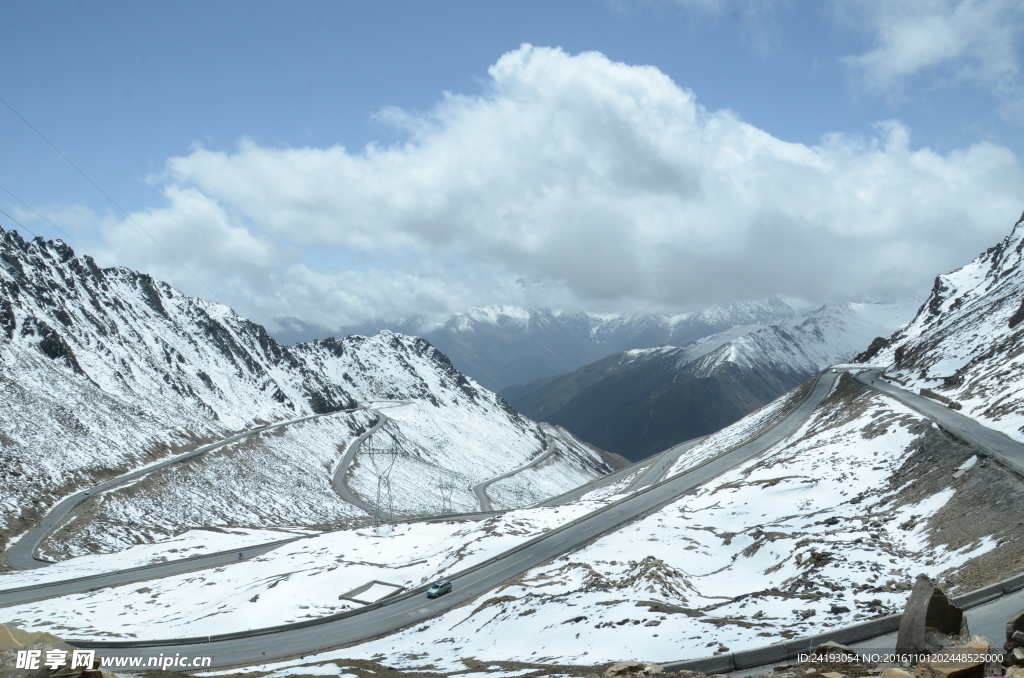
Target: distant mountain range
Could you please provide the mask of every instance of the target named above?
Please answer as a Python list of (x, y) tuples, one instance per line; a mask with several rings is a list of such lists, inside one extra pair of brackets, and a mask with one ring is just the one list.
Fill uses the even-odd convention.
[(626, 351), (609, 356), (566, 375), (542, 379), (528, 385), (507, 388), (500, 393), (521, 412), (534, 419), (562, 425), (583, 440), (636, 461), (685, 440), (717, 431), (789, 390), (826, 366), (852, 358), (878, 336), (887, 336), (911, 319), (920, 302), (914, 299), (889, 304), (829, 304), (811, 312), (779, 321), (765, 327), (735, 327), (677, 348), (669, 347)]
[[(779, 298), (761, 301), (738, 302), (689, 314), (600, 315), (577, 312), (558, 312), (544, 308), (526, 309), (503, 306), (490, 306), (432, 321), (421, 317), (398, 321), (378, 321), (342, 328), (332, 334), (343, 336), (354, 334), (371, 336), (382, 330), (423, 337), (447, 355), (455, 367), (487, 388), (495, 391), (570, 372), (611, 354), (666, 345), (679, 346), (737, 327), (753, 329), (796, 317), (801, 309)], [(284, 344), (323, 338), (333, 333), (295, 319), (277, 320), (283, 329), (274, 336)]]

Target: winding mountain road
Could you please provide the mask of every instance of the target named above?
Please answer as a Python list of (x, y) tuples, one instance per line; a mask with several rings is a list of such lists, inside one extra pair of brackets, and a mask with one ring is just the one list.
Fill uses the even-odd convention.
[[(488, 561), (449, 576), (454, 585), (452, 593), (434, 600), (426, 599), (422, 587), (365, 608), (296, 624), (203, 638), (138, 641), (68, 641), (77, 646), (96, 649), (101, 656), (153, 656), (161, 652), (213, 656), (214, 667), (248, 664), (302, 655), (379, 636), (422, 621), (468, 601), (525, 572), (671, 502), (738, 465), (761, 454), (797, 430), (832, 389), (840, 374), (828, 371), (820, 375), (805, 399), (781, 420), (754, 439), (734, 447), (686, 473), (657, 481), (683, 453), (701, 441), (695, 440), (680, 444), (651, 459), (591, 482), (583, 492), (574, 491), (540, 504), (567, 502), (596, 487), (628, 476), (647, 466), (629, 487), (639, 487), (650, 482), (650, 486), (527, 542)], [(931, 400), (905, 391), (881, 379), (879, 369), (868, 369), (855, 377), (862, 383), (899, 400), (1018, 473), (1024, 474), (1024, 446)], [(887, 648), (894, 637), (891, 633), (867, 632), (870, 624), (834, 629), (825, 634), (746, 651), (667, 664), (665, 668), (728, 671), (781, 661), (827, 636), (844, 642), (857, 642), (858, 647)], [(971, 609), (969, 616), (972, 630), (997, 638), (1009, 611), (1024, 607), (1024, 578), (1020, 589), (997, 585), (962, 597), (961, 605)], [(383, 426), (382, 417), (364, 437)], [(345, 452), (354, 454), (355, 443)]]
[(351, 409), (330, 413), (308, 415), (281, 422), (269, 424), (241, 432), (219, 441), (161, 461), (101, 483), (88, 489), (75, 493), (56, 504), (38, 524), (23, 536), (3, 554), (8, 564), (21, 569), (31, 569), (45, 567), (53, 563), (38, 558), (36, 554), (43, 541), (52, 533), (69, 520), (74, 509), (91, 497), (172, 465), (181, 463), (208, 453), (247, 437), (316, 418), (355, 411)]
[(707, 436), (705, 436), (689, 440), (674, 446), (659, 454), (654, 462), (648, 468), (626, 487), (624, 491), (631, 491), (660, 481), (678, 460), (683, 453), (688, 451), (700, 444)]
[[(337, 466), (333, 474), (333, 484), (338, 495), (347, 502), (365, 511), (371, 515), (375, 515), (375, 509), (372, 504), (363, 500), (350, 490), (344, 479), (363, 441), (375, 433), (389, 421), (388, 417), (377, 410), (373, 410), (378, 416), (377, 420), (372, 427), (352, 441)], [(388, 520), (394, 517), (387, 516)]]
[(141, 581), (147, 581), (158, 578), (207, 568), (230, 564), (265, 554), (283, 545), (305, 537), (297, 536), (291, 538), (218, 552), (192, 556), (187, 558), (92, 575), (15, 588), (0, 590), (0, 608), (39, 600)]
[(493, 508), (489, 497), (486, 492), (487, 487), (498, 481), (512, 476), (537, 465), (545, 460), (555, 453), (556, 447), (550, 446), (547, 436), (542, 432), (544, 438), (544, 442), (540, 455), (531, 461), (521, 466), (503, 474), (494, 477), (472, 486), (472, 489), (479, 503), (482, 512), (491, 512)]
[(914, 394), (885, 380), (880, 369), (872, 368), (855, 377), (862, 383), (896, 399), (934, 421), (945, 430), (963, 441), (980, 449), (983, 453), (996, 459), (1024, 478), (1024, 446), (1001, 433), (984, 426), (979, 422), (926, 397)]
[[(700, 670), (708, 673), (729, 672), (785, 661), (827, 639), (850, 645), (861, 651), (883, 652), (894, 650), (899, 616), (893, 616), (856, 625), (837, 628), (810, 638), (797, 639), (745, 651), (664, 664), (667, 671)], [(855, 377), (860, 383), (895, 399), (925, 416), (950, 434), (972, 446), (981, 454), (992, 457), (1016, 474), (1024, 477), (1024, 445), (931, 399), (913, 393), (886, 381), (883, 370), (876, 367), (859, 368), (846, 366), (837, 368), (839, 372), (858, 371)], [(967, 618), (972, 633), (984, 635), (1000, 646), (1007, 618), (1024, 608), (1024, 574), (954, 598), (954, 603), (968, 611)]]
[(673, 501), (732, 468), (761, 454), (797, 430), (830, 391), (837, 378), (835, 374), (820, 374), (804, 399), (785, 416), (754, 439), (733, 447), (685, 473), (664, 480), (532, 539), (494, 558), (447, 577), (454, 584), (452, 593), (433, 600), (424, 597), (425, 586), (358, 610), (284, 626), (200, 638), (141, 641), (67, 641), (76, 646), (96, 649), (99, 655), (152, 656), (162, 652), (213, 656), (213, 666), (220, 667), (254, 663), (302, 655), (382, 635), (425, 620), (483, 594), (504, 582)]

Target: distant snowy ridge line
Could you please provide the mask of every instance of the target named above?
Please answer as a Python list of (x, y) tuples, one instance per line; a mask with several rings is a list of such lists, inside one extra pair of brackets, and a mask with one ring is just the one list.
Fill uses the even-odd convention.
[[(364, 607), (308, 620), (240, 632), (174, 639), (131, 641), (97, 641), (68, 639), (68, 643), (85, 648), (139, 648), (169, 645), (185, 645), (253, 637), (315, 626), (346, 618), (422, 595), (431, 585), (429, 582)], [(646, 487), (534, 537), (498, 555), (447, 576), (452, 579), (468, 575), (484, 567), (513, 556), (524, 550), (596, 516), (607, 513), (640, 495), (653, 492), (670, 483), (682, 473), (663, 479)], [(706, 459), (683, 473), (690, 473), (704, 467), (723, 455), (743, 446), (775, 429), (800, 405), (810, 398), (814, 387), (826, 372), (817, 375), (804, 395), (793, 404), (786, 413), (756, 435), (732, 445), (719, 453)], [(659, 510), (684, 495), (673, 495), (656, 503), (634, 518), (634, 520)], [(613, 525), (589, 535), (590, 539), (615, 530), (627, 523)], [(579, 544), (568, 546), (566, 550), (576, 548)]]

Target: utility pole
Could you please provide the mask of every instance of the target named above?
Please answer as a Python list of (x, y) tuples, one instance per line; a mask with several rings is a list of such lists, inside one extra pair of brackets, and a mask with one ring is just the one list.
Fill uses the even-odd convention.
[(452, 498), (456, 487), (456, 483), (452, 478), (445, 476), (440, 479), (438, 483), (438, 490), (440, 497), (440, 506), (439, 513), (453, 513)]
[(361, 453), (366, 455), (377, 480), (376, 499), (374, 505), (374, 530), (380, 532), (381, 525), (389, 525), (393, 527), (394, 521), (394, 515), (393, 496), (391, 484), (391, 473), (400, 452), (389, 434), (381, 430), (364, 441), (361, 447)]

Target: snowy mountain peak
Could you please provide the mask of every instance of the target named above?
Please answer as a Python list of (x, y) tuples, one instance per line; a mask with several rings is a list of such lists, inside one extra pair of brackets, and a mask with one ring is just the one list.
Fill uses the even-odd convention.
[(888, 372), (909, 388), (934, 390), (944, 397), (961, 404), (965, 413), (1018, 439), (1024, 439), (1024, 394), (1015, 379), (1008, 378), (1022, 367), (1021, 355), (1024, 348), (1024, 270), (1024, 220), (1023, 216), (1001, 242), (987, 250), (970, 263), (950, 273), (938, 276), (930, 294), (910, 324), (886, 339), (876, 340), (866, 352), (857, 357), (860, 361), (891, 365)]
[[(796, 312), (790, 303), (778, 297), (769, 300), (741, 302), (706, 309), (696, 313), (652, 314), (604, 314), (499, 305), (476, 308), (440, 319), (428, 320), (420, 317), (399, 321), (381, 321), (340, 329), (336, 334), (374, 334), (383, 329), (423, 336), (449, 356), (456, 367), (488, 388), (496, 390), (568, 372), (608, 355), (622, 351), (667, 345), (678, 346), (739, 326), (765, 325), (796, 316)], [(278, 321), (285, 328), (280, 335), (290, 341), (330, 334), (327, 330), (312, 328), (295, 319)]]
[[(424, 511), (434, 495), (411, 489), (426, 480), (455, 482), (454, 501), (467, 510), (479, 505), (469, 486), (527, 463), (547, 445), (544, 429), (518, 414), (506, 401), (459, 372), (445, 355), (425, 339), (385, 330), (375, 335), (322, 339), (285, 348), (260, 327), (223, 305), (193, 298), (149, 276), (124, 268), (100, 268), (61, 242), (25, 241), (17, 233), (0, 230), (0, 443), (0, 474), (5, 490), (0, 502), (0, 546), (35, 520), (39, 509), (113, 474), (146, 465), (176, 450), (262, 424), (354, 409), (358, 404), (389, 400), (389, 423), (380, 435), (403, 452), (400, 475), (408, 480), (411, 498), (397, 505), (404, 511)], [(336, 495), (330, 470), (352, 437), (375, 420), (372, 414), (360, 410), (306, 423), (281, 444), (245, 439), (281, 465), (270, 468), (252, 458), (238, 466), (230, 457), (211, 462), (211, 481), (199, 495), (191, 479), (182, 477), (179, 495), (168, 501), (159, 482), (147, 486), (154, 499), (147, 510), (161, 514), (160, 527), (142, 536), (134, 529), (133, 503), (110, 498), (108, 523), (76, 522), (76, 530), (87, 530), (90, 543), (111, 547), (200, 524), (260, 519), (275, 524), (321, 524), (351, 515), (353, 509)], [(522, 481), (525, 495), (539, 500), (608, 470), (599, 456), (564, 434), (564, 448), (571, 451)], [(352, 481), (355, 491), (372, 494), (372, 469), (356, 464)], [(238, 493), (229, 503), (216, 480), (223, 471), (237, 479)], [(287, 508), (265, 499), (292, 492)], [(218, 516), (209, 518), (202, 502), (218, 502)], [(309, 492), (318, 493), (315, 503), (304, 500)], [(298, 485), (281, 489), (288, 477)], [(262, 488), (253, 494), (242, 490), (249, 486)]]

